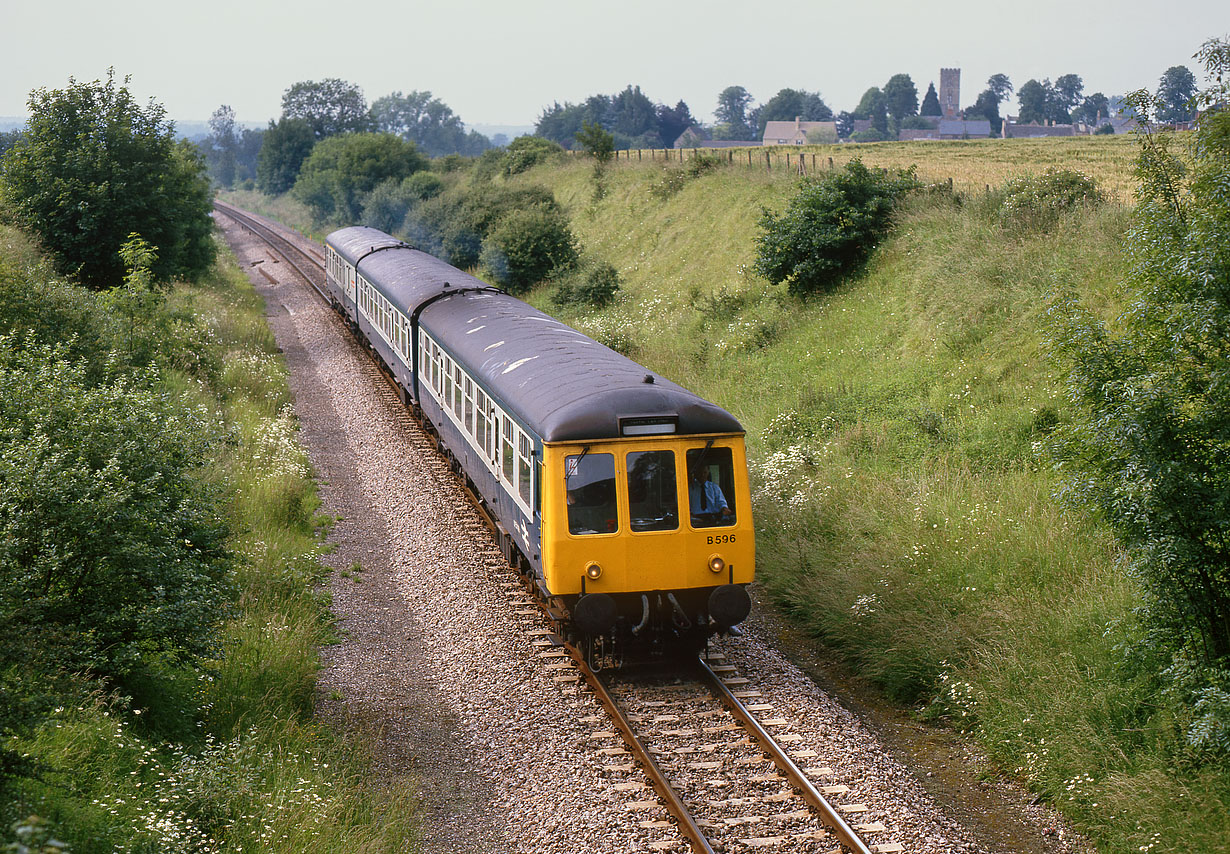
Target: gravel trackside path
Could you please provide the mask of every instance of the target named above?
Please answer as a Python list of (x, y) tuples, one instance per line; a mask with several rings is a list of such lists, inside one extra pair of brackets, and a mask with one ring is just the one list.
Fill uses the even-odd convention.
[[(422, 792), (422, 852), (559, 854), (688, 850), (662, 811), (630, 806), (646, 795), (628, 789), (626, 773), (615, 774), (604, 714), (589, 693), (555, 669), (534, 642), (546, 625), (513, 592), (514, 576), (443, 461), (341, 320), (249, 233), (218, 217), (229, 243), (266, 302), (268, 320), (287, 361), (304, 445), (320, 477), (323, 512), (342, 517), (331, 532), (333, 574), (329, 583), (343, 640), (323, 650), (318, 695), (323, 716), (342, 725), (379, 732), (375, 769), (386, 779), (409, 779)], [(779, 652), (753, 619), (746, 635), (717, 646), (794, 725), (802, 748), (811, 749), (835, 773), (824, 784), (843, 784), (868, 810), (858, 821), (881, 822), (888, 832), (867, 841), (899, 843), (907, 854), (987, 851), (961, 826), (941, 813), (910, 770), (891, 759), (870, 732)]]

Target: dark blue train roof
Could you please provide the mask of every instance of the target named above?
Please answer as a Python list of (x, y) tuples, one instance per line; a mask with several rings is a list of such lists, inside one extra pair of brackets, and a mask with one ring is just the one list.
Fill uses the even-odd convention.
[[(455, 357), (499, 402), (545, 442), (599, 440), (619, 437), (621, 418), (675, 418), (679, 434), (743, 433), (742, 425), (728, 412), (519, 300), (500, 292), (461, 290), (490, 287), (486, 283), (420, 251), (402, 248), (375, 252), (362, 259), (358, 271), (408, 315), (429, 299), (445, 291), (457, 291), (434, 301), (420, 314), (420, 325)], [(341, 251), (343, 246), (362, 258), (361, 243), (370, 248), (373, 234), (392, 239), (374, 229), (347, 228), (331, 234), (328, 241)]]

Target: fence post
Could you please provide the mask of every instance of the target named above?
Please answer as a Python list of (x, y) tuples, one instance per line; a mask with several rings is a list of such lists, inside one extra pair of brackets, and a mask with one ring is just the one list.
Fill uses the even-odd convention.
[(766, 159), (766, 170), (771, 172), (771, 152), (766, 151), (765, 155)]
[(834, 167), (834, 164), (832, 156), (828, 157), (828, 167), (831, 171)]

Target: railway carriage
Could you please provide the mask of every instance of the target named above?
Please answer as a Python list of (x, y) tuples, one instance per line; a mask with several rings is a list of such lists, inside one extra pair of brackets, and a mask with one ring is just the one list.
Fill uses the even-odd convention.
[(335, 305), (384, 362), (408, 404), (416, 409), (495, 522), (506, 556), (528, 576), (576, 635), (626, 644), (681, 639), (699, 640), (740, 623), (751, 607), (745, 588), (754, 576), (754, 542), (742, 428), (732, 415), (543, 313), (436, 258), (366, 226), (336, 230), (327, 240), (327, 289)]

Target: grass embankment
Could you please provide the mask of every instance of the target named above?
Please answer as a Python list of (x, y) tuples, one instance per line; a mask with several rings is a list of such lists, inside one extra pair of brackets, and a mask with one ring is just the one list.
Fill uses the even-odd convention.
[[(1135, 592), (1110, 536), (1096, 521), (1066, 510), (1055, 496), (1062, 484), (1044, 453), (1047, 433), (1071, 414), (1045, 349), (1047, 298), (1060, 285), (1109, 318), (1124, 305), (1126, 207), (1116, 202), (1069, 218), (1051, 233), (1006, 233), (998, 223), (995, 194), (974, 194), (962, 208), (934, 199), (911, 204), (862, 277), (823, 297), (802, 304), (751, 274), (758, 211), (783, 208), (793, 180), (734, 167), (703, 174), (664, 202), (651, 193), (663, 166), (622, 164), (608, 171), (606, 198), (594, 202), (589, 163), (535, 169), (523, 179), (547, 184), (573, 212), (573, 228), (587, 251), (618, 267), (624, 291), (616, 305), (601, 311), (551, 306), (547, 286), (534, 297), (538, 304), (733, 411), (748, 429), (755, 479), (760, 581), (784, 610), (890, 697), (975, 733), (1001, 764), (1071, 816), (1105, 851), (1222, 851), (1230, 832), (1230, 765), (1194, 763), (1147, 673), (1135, 673), (1125, 652), (1140, 635), (1132, 614)], [(969, 157), (980, 182), (1064, 163), (1070, 151), (1105, 150), (1113, 186), (1126, 186), (1131, 152), (1119, 141), (1055, 141), (953, 147), (933, 144), (859, 147), (869, 164), (919, 166), (919, 175), (941, 177), (952, 148)]]
[[(207, 476), (225, 490), (233, 532), (238, 600), (222, 635), (218, 658), (199, 667), (196, 687), (143, 709), (86, 683), (76, 696), (63, 696), (34, 732), (6, 746), (32, 759), (34, 773), (10, 778), (0, 795), (3, 828), (34, 814), (46, 823), (26, 843), (51, 835), (75, 852), (154, 851), (158, 852), (404, 850), (415, 834), (413, 795), (405, 789), (372, 780), (366, 735), (333, 733), (312, 717), (318, 647), (334, 637), (327, 599), (317, 589), (327, 571), (321, 562), (323, 525), (306, 456), (297, 443), (285, 370), (263, 316), (263, 304), (226, 251), (213, 272), (200, 286), (176, 285), (167, 305), (203, 345), (198, 357), (212, 368), (163, 371), (162, 393), (214, 418), (220, 441)], [(67, 285), (42, 285), (54, 278), (21, 234), (0, 226), (0, 267), (6, 276), (20, 277), (34, 295), (46, 288), (85, 311), (105, 311), (94, 295)]]

